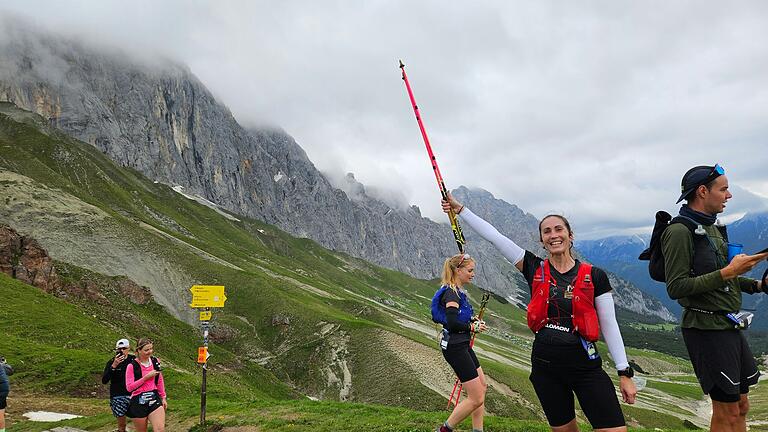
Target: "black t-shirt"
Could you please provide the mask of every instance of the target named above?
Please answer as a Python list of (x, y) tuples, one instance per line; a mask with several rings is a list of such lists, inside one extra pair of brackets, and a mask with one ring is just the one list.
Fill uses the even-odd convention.
[[(442, 295), (441, 304), (444, 308), (448, 302), (455, 302), (461, 306), (461, 300), (459, 294), (451, 288), (447, 288)], [(450, 334), (449, 344), (456, 344), (470, 341), (470, 331), (465, 331), (461, 332), (451, 331)]]
[[(572, 320), (572, 300), (565, 296), (566, 292), (570, 292), (577, 275), (580, 261), (576, 260), (574, 266), (565, 273), (560, 273), (550, 262), (550, 273), (558, 286), (550, 286), (548, 315), (549, 321), (536, 335), (536, 342), (554, 345), (569, 345), (582, 344), (578, 336), (572, 332), (573, 325)], [(522, 272), (529, 286), (529, 290), (532, 290), (534, 275), (544, 259), (536, 256), (531, 251), (526, 251), (523, 261), (523, 268)], [(612, 290), (607, 274), (600, 268), (592, 266), (591, 275), (594, 287), (594, 296), (596, 297)]]

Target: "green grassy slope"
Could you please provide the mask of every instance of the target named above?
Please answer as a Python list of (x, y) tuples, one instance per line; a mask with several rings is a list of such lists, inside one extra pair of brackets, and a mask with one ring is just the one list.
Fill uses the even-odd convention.
[[(257, 424), (273, 416), (286, 421), (270, 424), (275, 430), (332, 429), (369, 423), (374, 430), (419, 430), (445, 415), (442, 410), (453, 379), (434, 343), (435, 328), (428, 318), (428, 303), (436, 287), (435, 281), (421, 281), (324, 248), (309, 240), (294, 238), (271, 226), (242, 217), (233, 220), (131, 170), (118, 167), (92, 147), (45, 129), (37, 117), (0, 103), (0, 202), (0, 222), (37, 237), (56, 259), (64, 277), (75, 284), (88, 279), (109, 287), (109, 279), (81, 267), (109, 274), (125, 274), (150, 286), (159, 302), (172, 306), (179, 317), (190, 319), (188, 287), (193, 283), (226, 285), (228, 300), (225, 308), (214, 311), (212, 358), (212, 419), (220, 411), (223, 422)], [(160, 305), (136, 306), (105, 288), (110, 307), (72, 298), (67, 303), (35, 290), (26, 290), (8, 279), (0, 279), (1, 294), (24, 293), (5, 309), (2, 345), (0, 350), (26, 367), (14, 380), (22, 391), (35, 394), (52, 390), (65, 395), (90, 396), (114, 340), (122, 334), (138, 337), (147, 334), (158, 340), (158, 353), (171, 367), (168, 378), (178, 409), (173, 420), (189, 426), (194, 422), (198, 371), (193, 362), (200, 334), (192, 327), (174, 319)], [(487, 408), (497, 416), (488, 423), (509, 425), (510, 431), (529, 427), (502, 417), (540, 421), (541, 413), (528, 377), (530, 337), (521, 309), (491, 300), (486, 318), (493, 330), (477, 340), (478, 351), (491, 382)], [(683, 418), (692, 417), (695, 395), (661, 384), (641, 396), (639, 406), (628, 411), (632, 423), (648, 427), (681, 427)], [(639, 351), (633, 354), (661, 379), (690, 378), (690, 370), (678, 370), (676, 360), (651, 352)], [(364, 414), (334, 424), (322, 415), (340, 407)], [(69, 372), (59, 377), (51, 372), (78, 360), (87, 372)], [(72, 421), (98, 431), (104, 416)], [(327, 400), (319, 404), (306, 400), (289, 401), (300, 393)], [(333, 404), (339, 399), (391, 406)], [(132, 318), (121, 324), (115, 322), (115, 313), (122, 310)], [(470, 297), (480, 299), (480, 291), (470, 287)], [(659, 414), (668, 407), (681, 412)], [(416, 423), (399, 421), (406, 416)]]

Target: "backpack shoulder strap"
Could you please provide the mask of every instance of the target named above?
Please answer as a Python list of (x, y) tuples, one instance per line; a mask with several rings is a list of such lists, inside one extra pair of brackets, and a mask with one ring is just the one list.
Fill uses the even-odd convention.
[(716, 225), (716, 226), (724, 240), (726, 244), (727, 244), (729, 240), (728, 239), (727, 226), (725, 225)]
[(583, 262), (579, 262), (579, 266), (575, 280), (575, 284), (582, 288), (589, 288), (593, 289), (594, 287), (592, 279), (592, 271), (593, 267), (592, 264), (587, 263)]
[[(153, 367), (154, 370), (160, 372), (161, 370), (160, 363), (158, 359), (152, 355), (151, 360)], [(155, 376), (154, 380), (156, 386), (158, 384), (160, 375), (159, 374)]]
[(684, 225), (690, 230), (692, 234), (697, 228), (699, 224), (693, 220), (689, 218), (684, 216), (678, 215), (670, 220), (670, 225), (675, 223), (679, 223)]
[(579, 262), (579, 268), (577, 272), (578, 275), (583, 279), (585, 275), (590, 275), (590, 277), (586, 279), (586, 281), (590, 281), (591, 279), (591, 273), (593, 266), (592, 264), (584, 262)]
[(135, 357), (132, 361), (133, 369), (134, 381), (139, 381), (142, 377), (142, 373), (141, 366), (136, 358)]

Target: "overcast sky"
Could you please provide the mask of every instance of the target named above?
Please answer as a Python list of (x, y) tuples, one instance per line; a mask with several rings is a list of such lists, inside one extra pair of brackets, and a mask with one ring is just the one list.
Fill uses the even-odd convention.
[(335, 175), (353, 171), (358, 181), (419, 206), (423, 214), (443, 222), (436, 184), (396, 62), (403, 59), (447, 186), (481, 187), (539, 217), (554, 211), (570, 217), (580, 239), (628, 231), (650, 225), (657, 209), (675, 210), (681, 175), (691, 166), (718, 162), (725, 167), (735, 197), (724, 214), (731, 220), (747, 211), (767, 210), (768, 190), (768, 2), (674, 1), (513, 2), (405, 1), (28, 1), (0, 5), (0, 13), (13, 12), (55, 32), (119, 46), (145, 54), (156, 52), (185, 63), (242, 124), (276, 124), (293, 136), (320, 170)]

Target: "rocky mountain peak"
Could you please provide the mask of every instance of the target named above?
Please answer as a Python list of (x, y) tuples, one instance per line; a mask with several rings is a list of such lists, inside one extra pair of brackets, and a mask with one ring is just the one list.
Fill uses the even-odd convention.
[[(278, 128), (243, 128), (224, 105), (186, 68), (165, 61), (155, 68), (117, 53), (32, 32), (16, 33), (0, 40), (0, 101), (9, 101), (21, 108), (42, 115), (61, 131), (96, 147), (117, 163), (135, 169), (154, 181), (182, 187), (185, 193), (200, 197), (231, 212), (262, 220), (298, 237), (309, 237), (327, 248), (342, 251), (371, 262), (421, 278), (434, 278), (439, 274), (442, 261), (456, 250), (449, 227), (422, 217), (418, 207), (408, 205), (399, 193), (362, 186), (352, 175), (333, 185), (327, 176), (319, 172), (293, 138)], [(497, 199), (487, 191), (458, 188), (455, 195), (527, 249), (541, 254), (536, 218), (513, 205)], [(486, 244), (478, 247), (489, 255), (476, 282), (501, 296), (521, 302), (527, 291), (517, 271)]]

